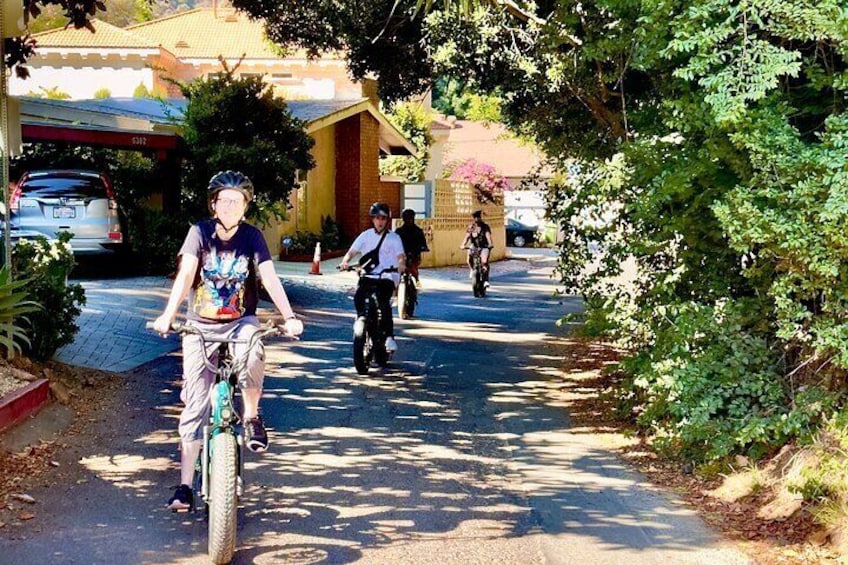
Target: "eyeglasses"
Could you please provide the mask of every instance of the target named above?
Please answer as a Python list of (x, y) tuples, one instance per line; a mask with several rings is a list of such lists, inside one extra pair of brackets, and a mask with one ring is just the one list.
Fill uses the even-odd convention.
[(244, 204), (244, 199), (230, 199), (218, 198), (215, 203), (220, 206), (238, 206)]

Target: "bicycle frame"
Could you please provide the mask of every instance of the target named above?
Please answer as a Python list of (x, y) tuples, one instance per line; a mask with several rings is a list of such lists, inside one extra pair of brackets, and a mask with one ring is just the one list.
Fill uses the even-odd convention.
[(400, 284), (398, 287), (398, 313), (401, 319), (407, 319), (413, 316), (417, 303), (417, 288), (413, 277), (407, 269), (401, 276)]
[[(365, 325), (366, 325), (370, 335), (379, 338), (384, 338), (381, 334), (381, 328), (380, 324), (382, 316), (379, 304), (379, 298), (376, 285), (372, 285), (366, 297), (364, 312)], [(362, 279), (366, 278), (360, 273), (360, 279), (359, 284), (362, 284)]]
[[(208, 344), (219, 343), (217, 363), (213, 363), (208, 356), (204, 356), (204, 364), (215, 376), (215, 382), (210, 390), (209, 400), (211, 407), (210, 423), (203, 427), (203, 448), (200, 458), (200, 494), (205, 502), (209, 497), (209, 482), (210, 444), (213, 437), (221, 433), (231, 433), (240, 441), (240, 435), (236, 427), (240, 420), (235, 408), (234, 399), (239, 377), (246, 369), (248, 356), (253, 348), (263, 338), (280, 332), (276, 326), (269, 325), (253, 333), (250, 339), (208, 338), (197, 328), (188, 323), (174, 328), (178, 333), (198, 335), (206, 352)], [(239, 479), (242, 475), (243, 467), (243, 459), (241, 455), (241, 443), (237, 441), (237, 466)], [(232, 346), (237, 344), (247, 344), (244, 353), (238, 357), (233, 357)]]
[[(387, 336), (383, 335), (381, 327), (381, 314), (376, 284), (371, 286), (365, 299), (363, 316), (358, 316), (354, 322), (353, 333), (354, 364), (359, 374), (367, 374), (369, 365), (373, 357), (379, 365), (385, 366), (390, 356), (385, 349), (385, 340)], [(360, 286), (365, 276), (365, 271), (359, 266), (349, 266), (344, 270), (358, 272)], [(397, 272), (396, 268), (392, 267), (374, 274), (381, 275), (387, 272)]]
[[(204, 362), (207, 369), (215, 375), (215, 381), (210, 390), (208, 399), (211, 409), (209, 421), (203, 428), (202, 449), (195, 464), (194, 491), (206, 505), (209, 526), (208, 553), (213, 563), (230, 563), (236, 547), (238, 498), (242, 495), (242, 482), (243, 464), (241, 435), (236, 427), (240, 420), (234, 406), (234, 395), (239, 383), (239, 376), (245, 373), (249, 354), (260, 340), (269, 335), (281, 333), (281, 329), (270, 323), (257, 329), (248, 339), (206, 337), (200, 329), (193, 325), (174, 323), (170, 329), (182, 335), (198, 335), (201, 342)], [(209, 353), (211, 344), (217, 344), (217, 361), (213, 362)], [(245, 344), (244, 352), (235, 357), (232, 345)], [(198, 506), (194, 503), (189, 510), (196, 511)], [(153, 330), (153, 324), (148, 322), (147, 327)]]
[(482, 248), (476, 247), (470, 247), (469, 250), (472, 268), (473, 266), (474, 276), (472, 282), (472, 289), (475, 297), (481, 297), (485, 296), (485, 278), (484, 267), (481, 255)]

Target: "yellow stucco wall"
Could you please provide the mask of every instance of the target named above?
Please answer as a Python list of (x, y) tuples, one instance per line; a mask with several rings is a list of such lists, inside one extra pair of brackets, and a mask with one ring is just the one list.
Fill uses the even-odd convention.
[[(472, 222), (471, 213), (478, 209), (483, 210), (483, 219), (492, 229), (494, 248), (491, 253), (490, 260), (495, 261), (502, 259), (506, 256), (506, 243), (504, 214), (502, 205), (478, 203), (473, 195), (473, 189), (466, 183), (441, 179), (436, 181), (433, 218), (415, 220), (425, 232), (430, 250), (422, 255), (422, 267), (430, 267), (465, 264), (467, 251), (458, 249), (465, 237), (466, 230)], [(394, 224), (395, 228), (402, 224), (401, 220), (395, 220)]]
[[(312, 136), (316, 143), (311, 151), (317, 166), (308, 173), (308, 183), (306, 203), (306, 225), (305, 230), (320, 234), (322, 216), (335, 217), (335, 179), (336, 173), (335, 126), (331, 125), (314, 132)], [(304, 227), (298, 225), (299, 230), (304, 231)]]
[(334, 124), (309, 134), (316, 141), (311, 152), (317, 166), (308, 172), (305, 195), (299, 194), (297, 189), (292, 191), (289, 202), (288, 219), (279, 222), (275, 221), (261, 228), (272, 254), (276, 256), (280, 250), (280, 243), (282, 236), (292, 234), (296, 231), (320, 234), (322, 216), (335, 217), (335, 135)]

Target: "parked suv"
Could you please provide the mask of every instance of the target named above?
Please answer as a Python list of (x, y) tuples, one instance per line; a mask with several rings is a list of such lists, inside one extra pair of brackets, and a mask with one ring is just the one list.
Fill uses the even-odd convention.
[(47, 170), (31, 171), (22, 175), (10, 198), (10, 231), (13, 239), (30, 238), (41, 235), (53, 240), (61, 230), (74, 234), (70, 244), (75, 254), (110, 254), (122, 248), (124, 239), (117, 203), (111, 182), (105, 174), (93, 171), (75, 170)]

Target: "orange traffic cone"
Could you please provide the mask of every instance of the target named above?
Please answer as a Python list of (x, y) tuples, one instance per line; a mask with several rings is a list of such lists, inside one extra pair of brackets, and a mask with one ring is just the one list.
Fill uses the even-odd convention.
[(311, 270), (309, 274), (314, 275), (321, 275), (320, 269), (320, 265), (321, 245), (319, 241), (316, 245), (313, 258)]

